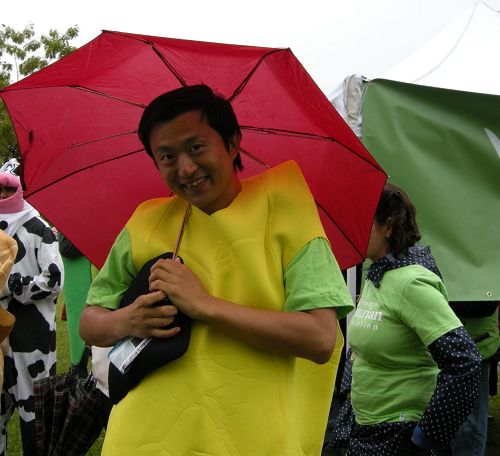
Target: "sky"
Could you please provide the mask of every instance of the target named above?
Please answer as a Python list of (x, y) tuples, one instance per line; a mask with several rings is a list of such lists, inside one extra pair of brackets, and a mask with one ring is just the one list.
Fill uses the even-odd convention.
[[(78, 47), (98, 36), (102, 29), (186, 39), (268, 47), (289, 47), (326, 95), (331, 94), (349, 74), (359, 74), (371, 78), (380, 77), (434, 36), (474, 4), (475, 0), (252, 0), (195, 0), (173, 1), (90, 0), (75, 2), (68, 0), (25, 0), (11, 3), (0, 12), (0, 23), (17, 29), (33, 22), (36, 33), (46, 33), (53, 28), (61, 32), (74, 25), (79, 25), (79, 37), (70, 43)], [(485, 0), (488, 5), (500, 10), (500, 0)]]

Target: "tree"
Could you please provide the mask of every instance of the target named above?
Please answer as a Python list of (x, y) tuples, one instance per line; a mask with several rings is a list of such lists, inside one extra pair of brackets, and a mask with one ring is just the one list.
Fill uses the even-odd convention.
[[(12, 83), (41, 69), (76, 49), (68, 43), (78, 36), (79, 30), (78, 26), (70, 27), (62, 34), (52, 28), (47, 35), (43, 34), (37, 39), (33, 24), (28, 24), (24, 29), (19, 31), (3, 24), (0, 28), (0, 89)], [(0, 99), (0, 164), (8, 159), (19, 155), (16, 137), (6, 107)]]

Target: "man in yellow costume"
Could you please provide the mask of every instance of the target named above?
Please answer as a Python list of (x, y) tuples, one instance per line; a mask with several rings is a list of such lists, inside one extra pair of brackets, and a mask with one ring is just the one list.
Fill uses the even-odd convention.
[[(128, 336), (175, 338), (180, 328), (165, 329), (178, 310), (192, 318), (191, 336), (186, 354), (148, 375), (112, 409), (103, 449), (103, 455), (208, 455), (212, 456), (265, 455), (320, 455), (340, 352), (343, 342), (337, 321), (352, 309), (352, 302), (320, 222), (315, 203), (298, 166), (290, 161), (249, 179), (239, 180), (236, 171), (242, 167), (239, 151), (241, 131), (230, 103), (204, 85), (184, 87), (159, 96), (145, 109), (139, 127), (139, 137), (174, 196), (142, 202), (118, 236), (106, 262), (91, 287), (79, 331), (89, 345), (109, 346)], [(179, 254), (185, 263), (169, 259), (156, 262), (150, 271), (150, 293), (139, 297), (129, 306), (120, 308), (120, 298), (144, 263), (162, 253), (174, 250), (178, 231), (189, 203), (193, 206), (185, 227)], [(154, 306), (168, 295), (172, 305)]]

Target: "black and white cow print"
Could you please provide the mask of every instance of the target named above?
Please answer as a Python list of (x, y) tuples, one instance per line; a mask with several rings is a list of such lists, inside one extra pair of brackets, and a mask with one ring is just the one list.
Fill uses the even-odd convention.
[(0, 456), (6, 453), (6, 427), (14, 410), (18, 409), (20, 418), (24, 454), (36, 454), (35, 447), (33, 396), (33, 381), (54, 374), (56, 366), (56, 336), (55, 315), (57, 298), (62, 288), (63, 276), (63, 267), (56, 238), (48, 224), (32, 208), (33, 217), (26, 219), (13, 230), (12, 214), (0, 214), (0, 228), (4, 230), (18, 242), (18, 252), (10, 276), (1, 294), (0, 304), (15, 316), (16, 321), (8, 340), (9, 346), (4, 349), (5, 357), (4, 384), (1, 399), (0, 424)]

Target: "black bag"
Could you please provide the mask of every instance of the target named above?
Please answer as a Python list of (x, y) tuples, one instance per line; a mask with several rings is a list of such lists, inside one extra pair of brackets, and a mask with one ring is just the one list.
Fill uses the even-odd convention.
[[(191, 319), (179, 311), (169, 328), (178, 326), (182, 329), (178, 335), (168, 338), (153, 338), (135, 358), (126, 372), (123, 374), (110, 362), (108, 377), (110, 399), (116, 404), (147, 375), (162, 366), (182, 356), (187, 349), (189, 343), (191, 324)], [(159, 259), (173, 258), (173, 252), (168, 252), (150, 260), (143, 266), (122, 297), (120, 307), (124, 307), (134, 302), (137, 297), (149, 293), (149, 276), (152, 265)], [(164, 305), (169, 303), (168, 298), (157, 305)]]

